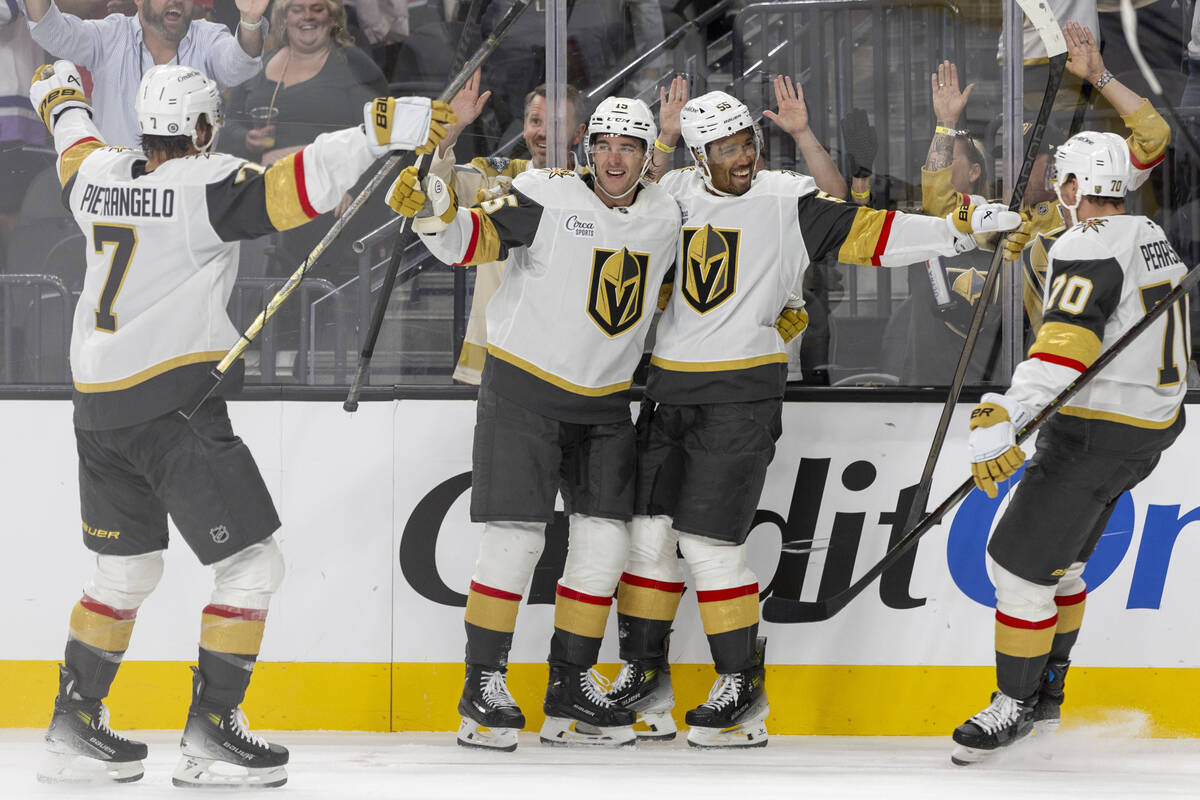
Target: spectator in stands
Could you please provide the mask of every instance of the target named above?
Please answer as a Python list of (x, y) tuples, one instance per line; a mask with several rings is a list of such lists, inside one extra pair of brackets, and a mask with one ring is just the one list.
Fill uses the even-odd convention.
[(223, 25), (193, 18), (195, 0), (136, 0), (138, 15), (129, 18), (114, 14), (100, 20), (86, 20), (60, 10), (52, 0), (25, 0), (32, 38), (52, 56), (69, 59), (91, 70), (96, 79), (96, 95), (92, 98), (96, 122), (107, 143), (135, 147), (140, 137), (133, 100), (142, 75), (154, 65), (173, 63), (193, 67), (214, 78), (222, 89), (236, 86), (261, 70), (261, 56), (266, 28), (263, 15), (270, 0), (235, 0), (241, 17), (236, 37)]
[[(503, 194), (515, 176), (529, 168), (542, 169), (547, 163), (546, 85), (539, 85), (526, 96), (524, 107), (524, 140), (532, 159), (484, 157), (475, 158), (467, 165), (456, 166), (453, 146), (464, 129), (479, 116), (491, 95), (490, 91), (480, 93), (481, 74), (478, 70), (450, 104), (459, 120), (448, 132), (435, 154), (430, 171), (453, 185), (457, 196), (465, 202), (477, 202), (486, 196)], [(478, 264), (466, 334), (453, 377), (459, 382), (478, 385), (486, 355), (486, 325), (485, 310), (503, 275), (504, 261)], [(567, 85), (567, 125), (569, 132), (569, 164), (575, 168), (574, 151), (586, 131), (586, 111), (582, 94), (573, 86)]]
[(230, 92), (226, 106), (227, 126), (225, 132), (228, 150), (267, 165), (310, 144), (322, 131), (342, 129), (360, 117), (363, 104), (371, 98), (388, 94), (388, 85), (381, 70), (367, 55), (354, 46), (346, 28), (346, 12), (341, 0), (282, 0), (275, 3), (271, 15), (271, 30), (267, 42), (266, 63), (262, 71)]
[(46, 132), (36, 112), (30, 108), (28, 100), (30, 83), (34, 71), (42, 62), (42, 51), (32, 40), (19, 10), (13, 2), (0, 3), (0, 180), (5, 188), (0, 194), (0, 272), (4, 267), (4, 254), (7, 234), (16, 226), (19, 207), (29, 182), (42, 163), (23, 152), (24, 145), (46, 144)]

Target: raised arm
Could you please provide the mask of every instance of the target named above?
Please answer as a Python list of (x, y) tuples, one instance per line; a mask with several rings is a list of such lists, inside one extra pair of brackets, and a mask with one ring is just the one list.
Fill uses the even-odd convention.
[(245, 54), (253, 58), (258, 58), (263, 53), (264, 37), (265, 31), (262, 26), (264, 15), (270, 0), (235, 0), (240, 17), (237, 33), (237, 38), (240, 45)]
[(798, 150), (805, 160), (809, 173), (822, 191), (836, 198), (845, 199), (847, 195), (847, 184), (826, 150), (818, 140), (809, 125), (809, 117), (800, 84), (794, 83), (790, 77), (779, 75), (774, 80), (774, 90), (778, 111), (764, 110), (763, 115), (791, 136)]
[(671, 169), (672, 153), (678, 145), (681, 135), (680, 114), (689, 97), (686, 79), (682, 76), (675, 76), (668, 89), (660, 88), (659, 133), (654, 146), (651, 165), (647, 172), (647, 178), (655, 182)]
[(963, 202), (950, 180), (950, 168), (953, 158), (954, 142), (960, 118), (975, 84), (970, 84), (964, 89), (960, 89), (957, 67), (953, 62), (943, 61), (931, 76), (931, 94), (936, 123), (933, 136), (922, 172), (922, 204), (926, 213), (937, 216), (948, 213)]
[(73, 15), (63, 13), (49, 0), (26, 0), (26, 10), (31, 37), (41, 47), (48, 52), (89, 68), (95, 65), (103, 51), (110, 27), (106, 20), (82, 20)]

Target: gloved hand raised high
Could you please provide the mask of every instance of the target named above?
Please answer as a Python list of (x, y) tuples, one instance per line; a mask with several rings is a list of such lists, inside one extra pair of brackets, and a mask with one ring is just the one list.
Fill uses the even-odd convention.
[(53, 133), (53, 127), (62, 113), (72, 108), (80, 108), (92, 115), (91, 106), (83, 91), (82, 82), (77, 69), (71, 61), (59, 60), (52, 65), (42, 65), (34, 73), (30, 91), (30, 101), (49, 130)]
[(447, 134), (447, 128), (457, 123), (457, 117), (447, 104), (419, 97), (381, 97), (366, 103), (364, 107), (364, 127), (369, 148), (373, 155), (378, 156), (390, 151), (413, 150), (419, 154), (431, 153)]
[(457, 214), (456, 198), (450, 186), (440, 178), (431, 174), (426, 176), (423, 186), (419, 185), (417, 167), (411, 166), (402, 171), (390, 188), (386, 200), (389, 206), (397, 213), (413, 219), (412, 228), (415, 232), (431, 234), (445, 229)]
[(1020, 403), (1001, 394), (987, 393), (981, 398), (981, 402), (971, 413), (968, 445), (972, 467), (972, 476), (977, 487), (994, 499), (997, 495), (996, 481), (1008, 480), (1025, 462), (1025, 454), (1015, 442), (1016, 432), (1028, 423), (1032, 417), (1031, 413)]

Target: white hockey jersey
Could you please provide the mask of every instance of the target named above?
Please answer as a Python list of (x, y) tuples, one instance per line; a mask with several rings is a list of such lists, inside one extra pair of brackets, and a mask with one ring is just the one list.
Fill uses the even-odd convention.
[(360, 128), (322, 134), (313, 144), (267, 168), (223, 153), (172, 159), (147, 174), (145, 156), (139, 151), (105, 146), (86, 112), (70, 110), (61, 116), (54, 129), (65, 202), (85, 235), (87, 268), (74, 319), (70, 353), (77, 427), (88, 429), (121, 428), (171, 412), (191, 400), (208, 373), (239, 337), (226, 312), (236, 275), (240, 241), (300, 225), (330, 209), (373, 161)]
[(600, 201), (586, 178), (564, 169), (526, 170), (513, 180), (511, 193), (459, 213), (446, 231), (422, 237), (430, 250), (444, 262), (463, 266), (508, 258), (504, 276), (487, 309), (487, 353), (482, 381), (496, 392), (546, 416), (568, 422), (599, 423), (628, 418), (628, 394), (653, 315), (658, 290), (674, 258), (679, 237), (680, 212), (672, 197), (656, 185), (642, 186), (629, 208), (609, 208)]
[[(1160, 227), (1143, 216), (1118, 215), (1093, 218), (1065, 231), (1049, 250), (1043, 321), (1027, 360), (1018, 365), (1006, 395), (1035, 412), (1044, 407), (1134, 324), (1182, 279), (1187, 270)], [(1144, 332), (1057, 413), (1087, 420), (1102, 420), (1141, 429), (1166, 430), (1177, 421), (1186, 390), (1186, 372), (1190, 352), (1188, 308), (1185, 298)]]
[(683, 227), (672, 295), (657, 330), (646, 391), (654, 401), (685, 404), (749, 401), (781, 396), (785, 387), (787, 357), (783, 341), (773, 325), (790, 297), (801, 299), (803, 274), (810, 263), (834, 252), (845, 263), (892, 267), (907, 265), (934, 255), (953, 255), (958, 251), (951, 225), (943, 218), (881, 211), (844, 203), (819, 192), (811, 177), (785, 171), (761, 171), (744, 196), (717, 196), (708, 191), (694, 166), (665, 174), (659, 185), (675, 196), (682, 209)]

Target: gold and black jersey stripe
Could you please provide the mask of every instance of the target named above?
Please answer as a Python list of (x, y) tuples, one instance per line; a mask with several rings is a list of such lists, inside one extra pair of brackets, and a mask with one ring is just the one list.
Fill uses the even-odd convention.
[(532, 245), (543, 215), (543, 206), (518, 190), (513, 190), (508, 194), (482, 203), (470, 209), (472, 227), (464, 257), (457, 265), (472, 265), (506, 259), (511, 248)]
[(300, 226), (319, 215), (309, 201), (305, 178), (304, 150), (282, 158), (266, 168), (252, 162), (247, 162), (221, 180), (206, 186), (206, 198), (211, 225), (222, 241), (234, 241), (254, 238)]
[(1112, 258), (1089, 260), (1054, 260), (1051, 273), (1050, 304), (1044, 311), (1037, 337), (1029, 352), (1029, 356), (1083, 371), (1099, 356), (1107, 320), (1114, 314), (1120, 301), (1125, 275), (1118, 261)]

